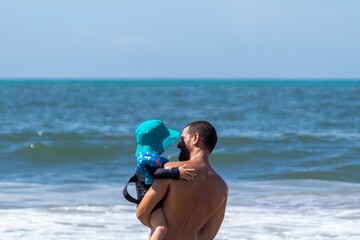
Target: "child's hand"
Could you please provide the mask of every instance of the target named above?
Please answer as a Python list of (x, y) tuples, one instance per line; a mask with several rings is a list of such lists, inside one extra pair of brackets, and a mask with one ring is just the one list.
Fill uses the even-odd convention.
[(188, 181), (190, 181), (194, 180), (195, 176), (196, 176), (195, 169), (191, 168), (192, 169), (188, 168), (184, 168), (186, 167), (186, 164), (184, 164), (184, 165), (178, 168), (179, 169), (180, 177), (180, 178), (184, 179)]

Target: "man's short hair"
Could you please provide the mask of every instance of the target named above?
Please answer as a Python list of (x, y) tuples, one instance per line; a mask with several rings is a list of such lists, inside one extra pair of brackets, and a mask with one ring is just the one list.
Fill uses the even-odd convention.
[(209, 151), (211, 153), (215, 147), (217, 142), (217, 134), (215, 129), (212, 124), (206, 121), (194, 121), (185, 127), (189, 127), (188, 132), (191, 138), (195, 133), (198, 133), (200, 138), (201, 138), (205, 146)]

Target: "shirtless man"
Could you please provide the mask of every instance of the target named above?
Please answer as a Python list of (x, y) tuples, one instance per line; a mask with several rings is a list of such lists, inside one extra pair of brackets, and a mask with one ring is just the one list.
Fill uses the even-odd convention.
[(220, 227), (224, 217), (227, 200), (228, 190), (227, 186), (223, 179), (216, 173), (209, 163), (209, 157), (217, 142), (217, 135), (213, 126), (209, 123), (205, 121), (196, 121), (186, 126), (181, 135), (181, 142), (176, 146), (180, 149), (179, 160), (183, 162), (170, 162), (165, 165), (169, 167), (179, 167), (185, 164), (189, 168), (194, 168), (196, 171), (196, 176), (194, 180), (189, 182), (183, 180), (175, 181), (167, 179), (162, 179), (156, 180), (139, 205), (136, 212), (138, 219), (146, 226), (150, 226), (149, 220), (151, 212), (157, 203), (163, 199), (162, 205), (168, 228), (167, 234), (164, 239), (175, 240), (207, 240), (214, 239)]

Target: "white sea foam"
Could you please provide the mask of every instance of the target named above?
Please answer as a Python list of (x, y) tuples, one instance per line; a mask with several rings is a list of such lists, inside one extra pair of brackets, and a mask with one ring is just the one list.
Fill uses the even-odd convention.
[(0, 224), (0, 231), (1, 239), (25, 239), (29, 240), (52, 239), (105, 239), (146, 239), (148, 234), (148, 230), (140, 225), (135, 219), (134, 210), (130, 211), (128, 206), (119, 205), (117, 206), (90, 206), (64, 207), (44, 209), (22, 209), (0, 210), (1, 219)]
[[(344, 239), (351, 240), (360, 239), (360, 185), (335, 182), (303, 180), (301, 181), (246, 182), (229, 183), (229, 196), (228, 205), (224, 222), (216, 239), (222, 240), (233, 239), (281, 240), (290, 239), (302, 240), (317, 239), (321, 240)], [(141, 225), (135, 216), (135, 205), (129, 203), (121, 198), (121, 186), (111, 185), (28, 185), (9, 183), (0, 183), (0, 187), (5, 190), (0, 193), (0, 233), (1, 239), (8, 240), (18, 239), (35, 240), (44, 239), (55, 240), (130, 239), (148, 239), (149, 229)], [(8, 202), (15, 202), (12, 206)]]
[(221, 232), (218, 239), (267, 239), (275, 240), (296, 239), (300, 240), (319, 239), (323, 240), (328, 239), (344, 239), (351, 240), (360, 239), (360, 211), (359, 207), (360, 201), (360, 186), (357, 184), (352, 184), (332, 182), (312, 181), (284, 181), (253, 183), (244, 183), (229, 185), (235, 193), (230, 194), (229, 203)]

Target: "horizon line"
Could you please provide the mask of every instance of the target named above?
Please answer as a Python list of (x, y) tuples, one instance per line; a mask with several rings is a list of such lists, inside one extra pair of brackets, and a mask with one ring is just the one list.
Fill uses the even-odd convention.
[(108, 81), (155, 81), (153, 80), (160, 81), (172, 81), (176, 80), (187, 81), (191, 80), (206, 81), (204, 80), (213, 81), (359, 81), (360, 77), (358, 78), (324, 78), (326, 77), (316, 78), (317, 77), (311, 78), (307, 77), (303, 78), (287, 78), (283, 77), (273, 78), (274, 77), (268, 78), (247, 78), (241, 77), (237, 78), (223, 77), (192, 77), (194, 78), (188, 77), (142, 77), (96, 77), (62, 77), (64, 78), (58, 77), (27, 77), (23, 78), (19, 77), (0, 77), (0, 81), (17, 81), (21, 80), (34, 81), (47, 81), (45, 80), (54, 81), (101, 81), (99, 80)]

